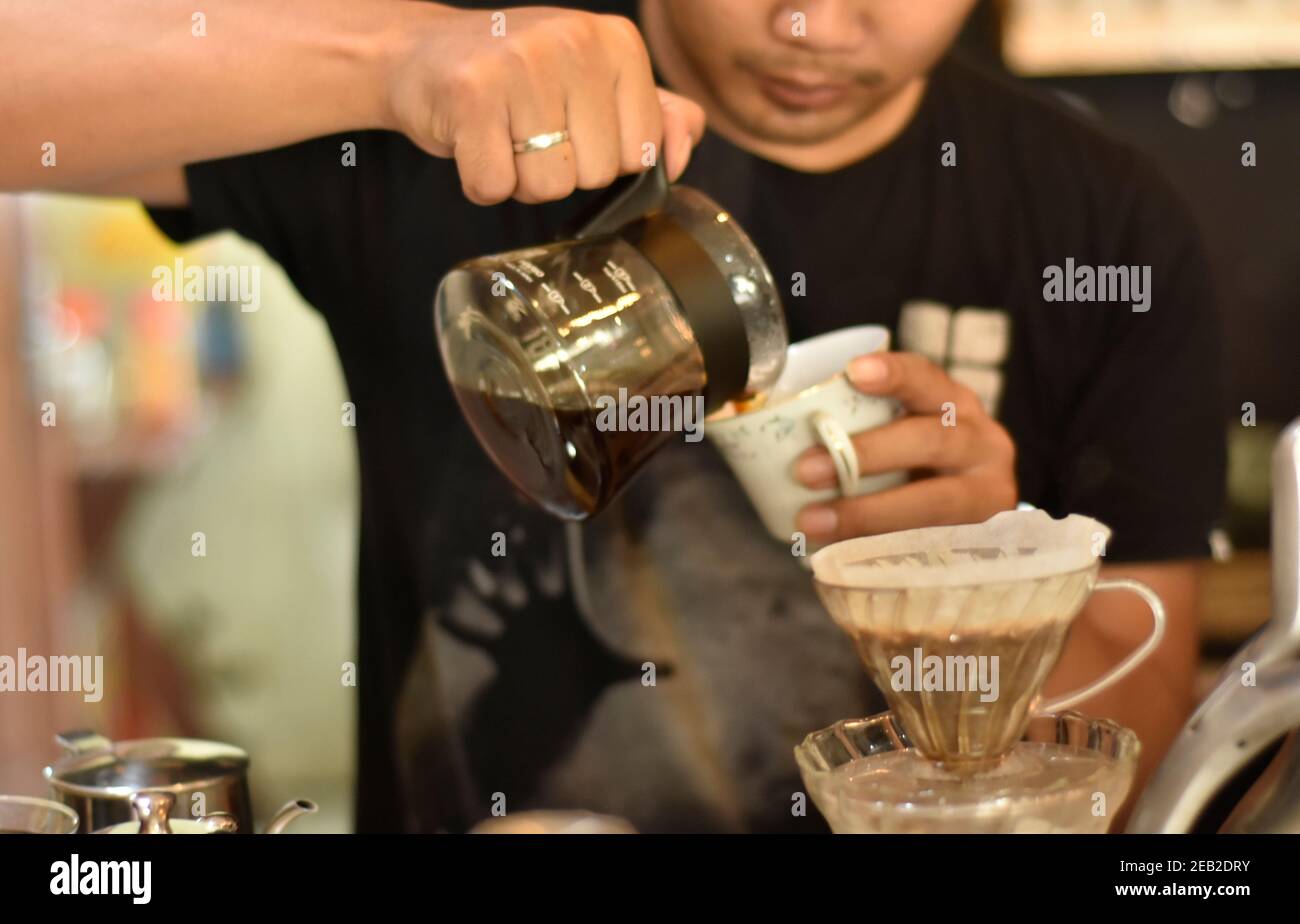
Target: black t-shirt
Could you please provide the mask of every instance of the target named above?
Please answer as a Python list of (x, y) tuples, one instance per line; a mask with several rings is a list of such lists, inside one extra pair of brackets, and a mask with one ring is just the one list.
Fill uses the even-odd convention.
[[(329, 323), (354, 404), (361, 466), (359, 830), (460, 830), (500, 809), (585, 808), (624, 816), (643, 830), (820, 830), (816, 811), (797, 812), (802, 785), (790, 750), (810, 731), (881, 707), (849, 645), (818, 604), (805, 569), (769, 537), (709, 443), (669, 444), (612, 508), (582, 528), (566, 528), (523, 504), (474, 443), (445, 381), (432, 330), (432, 303), (439, 279), (456, 260), (547, 241), (588, 196), (545, 207), (474, 207), (461, 197), (453, 164), (429, 158), (397, 134), (356, 133), (188, 167), (189, 210), (153, 213), (162, 228), (181, 239), (229, 228), (264, 247)], [(917, 116), (892, 144), (855, 165), (830, 174), (803, 174), (756, 158), (710, 134), (683, 179), (727, 207), (756, 242), (785, 293), (792, 340), (868, 321), (890, 326), (897, 346), (926, 353), (975, 390), (1015, 438), (1021, 499), (1056, 514), (1089, 513), (1115, 529), (1107, 561), (1150, 561), (1204, 555), (1223, 500), (1224, 458), (1217, 323), (1207, 265), (1188, 215), (1150, 164), (1061, 108), (948, 60), (935, 71)], [(1045, 267), (1150, 266), (1149, 307), (1044, 299)], [(509, 555), (490, 554), (497, 537), (506, 536)], [(355, 167), (343, 163), (346, 143), (356, 144)]]

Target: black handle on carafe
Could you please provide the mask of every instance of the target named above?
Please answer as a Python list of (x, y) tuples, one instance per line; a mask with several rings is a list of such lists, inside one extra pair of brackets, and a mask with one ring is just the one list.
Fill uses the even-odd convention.
[(732, 298), (729, 282), (694, 238), (662, 211), (671, 189), (661, 160), (653, 168), (633, 179), (574, 234), (575, 240), (617, 233), (640, 251), (670, 287), (678, 305), (688, 321), (703, 359), (706, 377), (705, 411), (710, 414), (731, 398), (742, 395), (748, 382), (750, 359), (747, 331), (739, 309)]
[(670, 186), (662, 161), (657, 159), (655, 164), (650, 170), (624, 181), (625, 187), (602, 205), (596, 215), (585, 222), (572, 236), (574, 241), (617, 232), (625, 226), (661, 209), (666, 201)]

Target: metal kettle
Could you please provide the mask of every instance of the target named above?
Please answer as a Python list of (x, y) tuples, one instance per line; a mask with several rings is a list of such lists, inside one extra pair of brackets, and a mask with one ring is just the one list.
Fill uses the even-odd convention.
[(1269, 622), (1228, 661), (1213, 690), (1186, 724), (1137, 803), (1126, 830), (1130, 833), (1182, 833), (1190, 831), (1218, 792), (1259, 755), (1285, 735), (1282, 746), (1265, 771), (1242, 798), (1221, 828), (1221, 833), (1300, 833), (1300, 423), (1297, 419), (1284, 430), (1272, 458), (1272, 613)]
[[(245, 751), (227, 744), (192, 739), (164, 738), (112, 741), (91, 731), (73, 731), (55, 736), (65, 754), (43, 771), (55, 800), (73, 810), (80, 819), (80, 830), (86, 833), (211, 833), (224, 832), (253, 833), (253, 812), (248, 783), (249, 758)], [(308, 799), (285, 804), (269, 824), (266, 833), (278, 833), (294, 818), (318, 810)]]

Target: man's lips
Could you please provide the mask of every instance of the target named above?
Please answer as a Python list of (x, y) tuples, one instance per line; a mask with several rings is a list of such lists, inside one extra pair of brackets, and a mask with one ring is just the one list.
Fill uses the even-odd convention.
[(784, 108), (800, 110), (815, 110), (829, 108), (838, 104), (848, 95), (852, 86), (849, 82), (820, 79), (803, 75), (757, 73), (756, 77), (761, 91), (772, 101)]

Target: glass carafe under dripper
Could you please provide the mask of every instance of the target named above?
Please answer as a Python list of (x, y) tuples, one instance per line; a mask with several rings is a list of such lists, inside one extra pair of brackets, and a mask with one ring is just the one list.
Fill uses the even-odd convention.
[(435, 325), (444, 365), (462, 411), (487, 453), (520, 490), (553, 514), (579, 520), (601, 510), (660, 445), (672, 438), (698, 439), (704, 416), (730, 399), (759, 392), (774, 383), (783, 366), (788, 338), (779, 293), (759, 253), (728, 213), (696, 190), (670, 186), (658, 165), (623, 190), (569, 240), (469, 261), (456, 267), (441, 283), (435, 303)]
[(973, 776), (954, 774), (918, 755), (906, 732), (890, 713), (839, 722), (810, 734), (794, 751), (807, 792), (835, 833), (862, 834), (993, 833), (1002, 834), (1105, 833), (1130, 791), (1141, 749), (1135, 733), (1112, 722), (1069, 712), (1034, 716), (1013, 753), (993, 769)]

